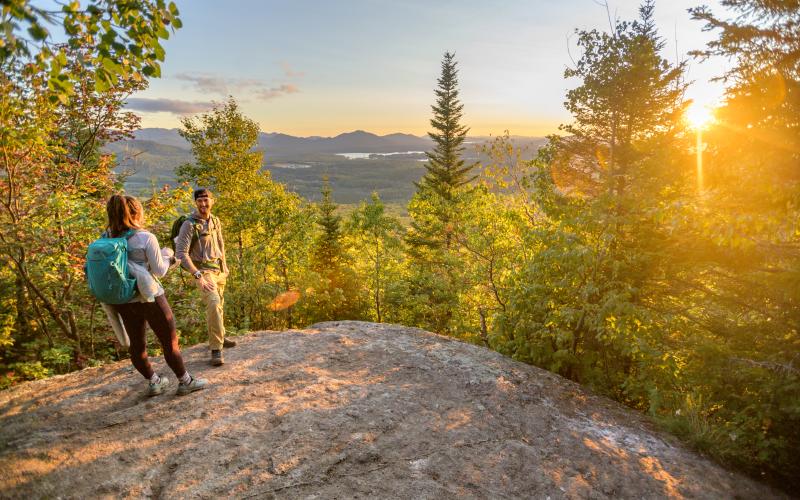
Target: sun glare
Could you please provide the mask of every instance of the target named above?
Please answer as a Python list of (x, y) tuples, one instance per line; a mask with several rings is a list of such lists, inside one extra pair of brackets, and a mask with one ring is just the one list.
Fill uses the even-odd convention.
[(699, 129), (705, 128), (713, 121), (714, 117), (712, 112), (709, 106), (700, 104), (693, 102), (686, 113), (686, 117), (692, 128)]

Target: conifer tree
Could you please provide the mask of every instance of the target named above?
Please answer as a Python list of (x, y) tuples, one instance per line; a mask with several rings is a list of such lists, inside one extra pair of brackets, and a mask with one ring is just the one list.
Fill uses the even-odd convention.
[(617, 196), (625, 194), (631, 182), (643, 182), (657, 172), (643, 173), (643, 164), (653, 158), (653, 152), (665, 149), (681, 131), (679, 124), (683, 105), (682, 98), (686, 86), (682, 79), (686, 63), (671, 64), (659, 54), (666, 42), (656, 33), (653, 0), (646, 0), (639, 9), (639, 18), (631, 22), (618, 21), (610, 33), (594, 30), (577, 32), (579, 46), (584, 52), (575, 67), (565, 70), (565, 78), (579, 78), (583, 83), (567, 93), (566, 108), (574, 117), (574, 122), (559, 127), (570, 135), (561, 140), (559, 146), (560, 174), (566, 176), (564, 182), (587, 193), (596, 195), (606, 193)]
[(318, 272), (326, 270), (330, 271), (338, 268), (342, 262), (343, 254), (342, 242), (341, 217), (335, 213), (337, 206), (332, 199), (332, 192), (328, 178), (326, 176), (321, 193), (322, 200), (318, 207), (319, 211), (319, 217), (316, 222), (322, 230), (316, 239), (314, 250), (313, 265)]
[(343, 239), (342, 217), (336, 214), (337, 205), (333, 201), (331, 187), (326, 176), (322, 191), (322, 200), (317, 206), (318, 216), (315, 222), (319, 228), (311, 253), (311, 272), (306, 277), (306, 295), (300, 305), (299, 316), (308, 323), (333, 320), (358, 319), (365, 319), (368, 305), (365, 294), (366, 290), (351, 267)]
[(433, 117), (429, 122), (435, 131), (427, 133), (436, 145), (432, 152), (426, 152), (428, 159), (426, 166), (427, 171), (421, 182), (416, 185), (420, 189), (429, 189), (445, 200), (452, 200), (455, 191), (475, 178), (469, 176), (474, 165), (466, 165), (461, 156), (464, 140), (469, 129), (461, 124), (463, 113), (463, 105), (459, 100), (457, 63), (454, 54), (446, 52), (441, 65), (441, 75), (437, 82), (439, 87), (435, 90), (436, 102), (432, 107)]
[(427, 153), (426, 175), (416, 185), (418, 190), (407, 208), (412, 219), (411, 228), (406, 237), (412, 272), (408, 279), (409, 317), (412, 323), (442, 333), (455, 333), (457, 329), (460, 292), (464, 290), (463, 266), (459, 258), (458, 239), (461, 200), (465, 187), (475, 178), (469, 174), (475, 165), (466, 165), (461, 156), (468, 128), (462, 124), (463, 106), (459, 99), (456, 62), (454, 54), (447, 52), (444, 56), (435, 92), (436, 102), (432, 107), (433, 117), (430, 121), (433, 131), (428, 134), (435, 143), (434, 151)]
[(428, 136), (436, 143), (433, 151), (427, 153), (426, 174), (416, 185), (419, 190), (409, 206), (409, 211), (412, 217), (412, 230), (407, 237), (413, 253), (423, 247), (449, 249), (453, 241), (454, 220), (457, 213), (457, 193), (476, 177), (469, 175), (475, 165), (466, 165), (461, 155), (468, 128), (460, 123), (463, 116), (463, 105), (459, 100), (457, 63), (454, 54), (446, 52), (441, 65), (441, 74), (437, 81), (436, 102), (432, 107), (433, 117), (430, 122), (434, 130)]

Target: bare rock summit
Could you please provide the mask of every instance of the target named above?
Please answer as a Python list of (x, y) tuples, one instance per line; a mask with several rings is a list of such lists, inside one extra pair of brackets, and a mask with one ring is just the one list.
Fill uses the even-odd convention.
[(174, 385), (167, 394), (147, 399), (144, 382), (127, 361), (14, 387), (0, 393), (0, 498), (220, 498), (638, 498), (770, 498), (781, 494), (691, 452), (671, 437), (654, 429), (643, 416), (551, 373), (512, 360), (489, 350), (409, 327), (359, 322), (328, 322), (301, 330), (253, 333), (237, 338), (238, 346), (225, 352), (226, 364), (219, 368), (208, 367), (206, 346), (196, 346), (183, 351), (191, 373), (209, 379), (209, 388), (183, 397), (175, 396), (175, 379), (160, 358), (153, 360), (161, 373), (169, 373)]

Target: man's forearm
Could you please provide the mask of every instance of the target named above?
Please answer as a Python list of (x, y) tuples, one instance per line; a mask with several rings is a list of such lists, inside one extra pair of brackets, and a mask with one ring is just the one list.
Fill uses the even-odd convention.
[(183, 252), (176, 253), (176, 257), (181, 263), (181, 267), (193, 274), (198, 270), (194, 265), (191, 258), (189, 256), (189, 252)]
[(194, 265), (191, 259), (187, 255), (185, 259), (181, 259), (181, 266), (191, 274), (195, 274), (198, 270)]

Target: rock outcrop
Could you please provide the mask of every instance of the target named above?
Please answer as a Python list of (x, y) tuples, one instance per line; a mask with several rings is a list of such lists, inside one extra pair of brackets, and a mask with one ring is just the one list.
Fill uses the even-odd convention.
[[(205, 345), (184, 350), (190, 372), (209, 379), (208, 389), (180, 398), (172, 391), (153, 398), (144, 397), (145, 383), (127, 361), (15, 387), (0, 394), (0, 498), (190, 497), (445, 498), (453, 497), (530, 498), (774, 497), (779, 493), (690, 452), (672, 438), (653, 429), (643, 416), (548, 372), (508, 359), (492, 351), (419, 330), (393, 325), (356, 322), (330, 322), (299, 331), (255, 332), (237, 339), (240, 345), (226, 352), (226, 364), (219, 368), (208, 367)], [(155, 365), (174, 379), (159, 357)]]

